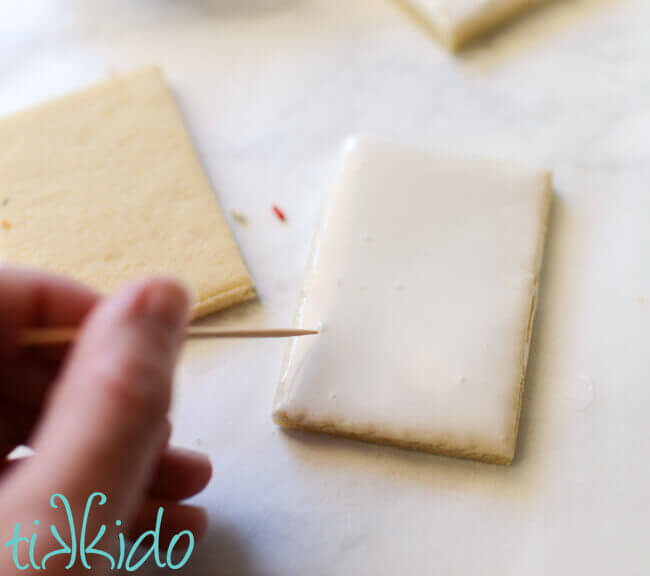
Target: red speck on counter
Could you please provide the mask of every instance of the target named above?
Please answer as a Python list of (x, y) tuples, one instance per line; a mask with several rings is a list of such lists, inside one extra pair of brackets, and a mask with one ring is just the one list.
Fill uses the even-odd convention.
[(286, 216), (282, 210), (277, 206), (273, 204), (272, 209), (274, 213), (279, 220), (283, 222), (286, 222)]

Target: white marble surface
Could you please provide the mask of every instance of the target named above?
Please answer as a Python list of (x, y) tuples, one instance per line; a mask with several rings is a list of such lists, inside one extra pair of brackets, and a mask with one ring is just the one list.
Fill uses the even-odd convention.
[[(349, 132), (370, 131), (430, 146), (545, 162), (554, 171), (556, 196), (525, 400), (518, 459), (510, 470), (341, 440), (279, 432), (269, 416), (284, 349), (283, 342), (204, 343), (188, 347), (179, 376), (174, 416), (176, 441), (211, 452), (216, 477), (198, 501), (209, 509), (213, 526), (185, 573), (193, 575), (501, 574), (646, 574), (650, 566), (650, 418), (650, 267), (648, 263), (650, 200), (650, 34), (650, 4), (645, 0), (558, 0), (459, 58), (450, 57), (387, 0), (118, 0), (8, 0), (0, 7), (0, 113), (8, 112), (120, 71), (151, 63), (160, 63), (174, 88), (224, 209), (245, 212), (249, 226), (232, 225), (261, 293), (261, 302), (214, 318), (212, 322), (278, 326), (291, 323), (322, 200), (331, 181), (337, 145)], [(290, 220), (284, 227), (269, 214), (272, 202), (285, 209)]]

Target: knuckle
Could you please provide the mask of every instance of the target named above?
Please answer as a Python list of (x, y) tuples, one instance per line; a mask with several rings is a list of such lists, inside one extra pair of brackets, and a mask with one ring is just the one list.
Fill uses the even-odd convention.
[(164, 418), (168, 410), (170, 402), (170, 377), (156, 363), (129, 350), (123, 356), (119, 361), (105, 367), (100, 377), (101, 386), (104, 400), (119, 411), (126, 411), (134, 413), (139, 417), (154, 421)]

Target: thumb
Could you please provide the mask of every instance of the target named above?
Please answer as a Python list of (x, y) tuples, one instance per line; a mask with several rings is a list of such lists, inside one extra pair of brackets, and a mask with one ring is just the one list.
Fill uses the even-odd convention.
[(119, 518), (128, 520), (134, 513), (151, 479), (152, 473), (168, 435), (167, 413), (170, 406), (173, 373), (189, 315), (189, 299), (183, 287), (171, 280), (154, 280), (136, 285), (99, 305), (90, 316), (54, 390), (34, 443), (37, 455), (23, 473), (30, 475), (30, 483), (38, 482), (38, 493), (43, 496), (60, 493), (66, 496), (74, 509), (81, 509), (90, 493), (103, 492), (109, 501), (97, 513), (96, 520), (112, 522)]

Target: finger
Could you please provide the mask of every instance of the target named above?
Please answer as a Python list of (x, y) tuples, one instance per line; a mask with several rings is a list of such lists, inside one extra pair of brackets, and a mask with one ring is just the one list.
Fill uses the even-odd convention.
[[(177, 533), (188, 530), (193, 534), (195, 541), (199, 541), (204, 535), (207, 529), (208, 521), (205, 510), (199, 507), (181, 504), (163, 499), (148, 499), (143, 504), (132, 521), (127, 527), (127, 532), (130, 539), (135, 539), (145, 532), (156, 528), (159, 514), (160, 514), (160, 548), (164, 550), (168, 548), (171, 540)], [(181, 549), (188, 546), (188, 538), (178, 539), (178, 544), (174, 549)]]
[(147, 488), (168, 431), (166, 416), (169, 407), (173, 372), (188, 317), (189, 304), (186, 292), (178, 283), (170, 280), (158, 280), (137, 284), (100, 305), (92, 312), (64, 368), (63, 373), (46, 408), (46, 413), (34, 443), (42, 479), (41, 484), (57, 491), (64, 490), (67, 497), (80, 508), (90, 493), (102, 492), (109, 500), (97, 516), (97, 522), (104, 518), (112, 523), (116, 518), (125, 519), (135, 511), (136, 504)]
[(33, 456), (31, 453), (29, 454), (25, 454), (14, 457), (6, 457), (0, 461), (0, 473), (4, 474), (14, 470), (24, 464), (28, 462)]
[(0, 403), (0, 459), (3, 459), (17, 446), (26, 444), (33, 428), (39, 416), (39, 411), (29, 408), (9, 406)]
[(5, 358), (0, 364), (0, 437), (0, 458), (5, 456), (17, 445), (26, 443), (31, 434), (42, 412), (45, 397), (59, 370), (58, 364), (46, 359), (19, 352), (13, 360)]
[(205, 454), (185, 449), (168, 447), (162, 454), (149, 491), (149, 496), (171, 500), (182, 500), (193, 496), (203, 490), (210, 481), (212, 474), (212, 467), (209, 459)]
[(99, 297), (95, 292), (79, 284), (61, 277), (41, 272), (3, 267), (0, 271), (0, 355), (12, 354), (16, 349), (18, 335), (19, 331), (28, 327), (51, 325), (78, 325), (97, 302)]
[(39, 407), (42, 403), (46, 393), (59, 371), (60, 363), (18, 352), (14, 360), (6, 361), (0, 368), (0, 380), (2, 384), (0, 388), (0, 401), (9, 404), (34, 408)]
[(57, 358), (48, 352), (33, 350), (28, 351), (17, 348), (17, 338), (21, 330), (27, 327), (51, 324), (79, 324), (99, 299), (97, 294), (78, 284), (63, 278), (39, 272), (9, 268), (1, 268), (0, 274), (0, 409), (2, 420), (0, 435), (0, 458), (4, 456), (17, 445), (26, 441), (40, 413), (46, 391), (59, 370), (61, 350)]
[(2, 384), (0, 388), (0, 397), (3, 402), (34, 406), (37, 401), (41, 401), (48, 385), (52, 380), (52, 375), (56, 374), (49, 365), (38, 362), (32, 362), (22, 358), (22, 354), (18, 354), (15, 361), (5, 361), (4, 365), (0, 365), (0, 377)]

